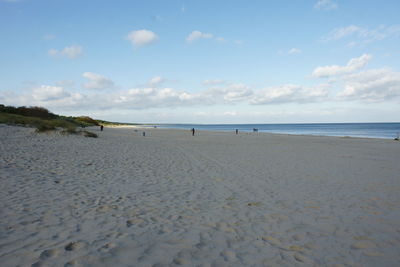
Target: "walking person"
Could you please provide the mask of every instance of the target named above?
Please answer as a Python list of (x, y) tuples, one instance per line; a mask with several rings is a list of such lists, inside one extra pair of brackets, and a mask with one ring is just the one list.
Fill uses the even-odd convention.
[(102, 131), (103, 131), (104, 126), (102, 124), (100, 127), (101, 132)]
[(195, 134), (195, 129), (193, 128), (191, 129), (192, 133), (192, 136), (196, 135)]

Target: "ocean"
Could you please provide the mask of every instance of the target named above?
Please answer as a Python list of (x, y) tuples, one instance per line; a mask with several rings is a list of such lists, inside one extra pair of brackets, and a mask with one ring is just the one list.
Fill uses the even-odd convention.
[(157, 126), (161, 128), (188, 129), (194, 128), (199, 130), (220, 131), (230, 131), (234, 132), (236, 128), (241, 132), (252, 132), (255, 127), (259, 132), (288, 134), (305, 135), (334, 136), (364, 137), (371, 138), (375, 138), (394, 139), (400, 132), (400, 123), (313, 123), (311, 124), (157, 124)]

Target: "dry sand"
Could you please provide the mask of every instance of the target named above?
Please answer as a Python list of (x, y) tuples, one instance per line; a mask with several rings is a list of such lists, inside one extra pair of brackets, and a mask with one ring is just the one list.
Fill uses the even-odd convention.
[(36, 134), (33, 129), (0, 125), (0, 266), (285, 266), (400, 266), (400, 142), (388, 140), (258, 134), (205, 132), (200, 131), (193, 138), (189, 131), (157, 129), (146, 129), (146, 138), (132, 128), (94, 129), (99, 139), (55, 134)]

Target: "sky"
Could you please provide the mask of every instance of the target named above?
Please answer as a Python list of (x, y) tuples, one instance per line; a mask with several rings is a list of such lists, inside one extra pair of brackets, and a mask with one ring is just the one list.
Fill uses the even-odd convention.
[(0, 104), (16, 106), (42, 106), (57, 114), (72, 116), (85, 115), (104, 120), (137, 123), (290, 123), (377, 122), (400, 122), (400, 0), (371, 1), (367, 0), (288, 0), (216, 1), (134, 0), (0, 0)]

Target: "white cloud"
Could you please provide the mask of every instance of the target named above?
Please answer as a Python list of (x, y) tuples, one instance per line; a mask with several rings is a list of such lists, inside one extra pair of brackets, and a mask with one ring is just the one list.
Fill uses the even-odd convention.
[(151, 44), (157, 41), (159, 38), (155, 33), (149, 30), (143, 29), (142, 30), (132, 31), (124, 38), (130, 41), (131, 41), (132, 45), (136, 48), (147, 45)]
[(331, 0), (319, 0), (314, 6), (315, 9), (320, 10), (333, 10), (338, 8), (338, 4)]
[(115, 86), (114, 82), (111, 80), (101, 75), (94, 73), (89, 72), (85, 72), (82, 76), (90, 81), (86, 82), (86, 84), (85, 82), (83, 86), (88, 89), (107, 89), (114, 88)]
[(42, 106), (48, 108), (59, 108), (68, 109), (72, 107), (76, 108), (86, 104), (85, 101), (85, 96), (78, 93), (74, 93), (66, 91), (63, 87), (58, 86), (43, 85), (36, 87), (19, 94), (14, 92), (5, 92), (0, 91), (0, 96), (1, 102), (7, 105), (22, 106)]
[(358, 58), (354, 58), (349, 60), (346, 66), (332, 65), (328, 66), (318, 67), (313, 71), (312, 76), (315, 77), (326, 77), (344, 74), (350, 73), (362, 68), (366, 66), (368, 62), (372, 57), (372, 56), (368, 54), (364, 54)]
[(396, 72), (386, 68), (381, 69), (375, 69), (349, 75), (343, 78), (345, 89), (337, 95), (340, 100), (358, 100), (368, 102), (382, 102), (388, 100), (392, 100), (396, 98), (400, 98), (400, 72)]
[(186, 38), (186, 42), (188, 43), (192, 43), (200, 39), (210, 39), (220, 43), (233, 43), (237, 45), (239, 45), (243, 44), (243, 41), (239, 40), (232, 41), (228, 40), (223, 37), (219, 36), (215, 36), (214, 34), (210, 33), (204, 33), (200, 31), (196, 30), (194, 31), (192, 31)]
[(195, 30), (196, 31), (192, 31), (186, 39), (186, 41), (190, 43), (196, 40), (201, 39), (208, 39), (213, 38), (213, 34), (209, 33), (205, 33)]
[(111, 100), (115, 105), (121, 108), (136, 109), (142, 109), (158, 107), (174, 107), (191, 105), (195, 105), (206, 104), (211, 103), (205, 97), (199, 94), (192, 94), (182, 91), (176, 90), (172, 88), (139, 88), (135, 89), (132, 89), (116, 93)]
[(291, 54), (298, 54), (302, 52), (303, 51), (297, 48), (293, 48), (289, 50), (288, 53)]
[(54, 49), (50, 49), (48, 52), (49, 55), (53, 57), (67, 57), (71, 59), (72, 59), (76, 58), (83, 54), (83, 50), (81, 46), (73, 45), (72, 46), (68, 46), (61, 50)]
[(314, 87), (310, 87), (308, 88), (297, 85), (288, 84), (282, 86), (266, 88), (258, 91), (255, 93), (250, 102), (251, 104), (258, 105), (266, 104), (285, 103), (292, 103), (290, 102), (301, 103), (314, 102), (326, 99), (328, 94), (328, 90), (329, 85), (324, 84)]
[(58, 109), (59, 108), (72, 109), (76, 110), (86, 106), (91, 105), (91, 106), (95, 104), (94, 101), (92, 104), (91, 99), (89, 99), (85, 96), (79, 93), (77, 93), (69, 92), (65, 91), (65, 96), (57, 99), (48, 100), (44, 103), (43, 101), (35, 103), (35, 105), (42, 106), (50, 107)]
[(94, 91), (84, 94), (69, 92), (62, 87), (44, 85), (19, 94), (12, 92), (0, 91), (0, 98), (1, 102), (7, 105), (16, 105), (18, 106), (25, 105), (29, 106), (36, 105), (47, 107), (53, 107), (64, 110), (83, 110), (87, 106), (91, 110), (109, 110), (113, 109), (132, 110), (138, 110), (154, 108), (172, 108), (197, 105), (206, 105), (215, 104), (214, 100), (204, 94), (195, 94), (170, 88), (137, 88), (126, 90), (108, 92), (104, 91)]
[[(156, 107), (173, 107), (193, 105), (209, 105), (233, 103), (241, 101), (246, 101), (254, 92), (247, 86), (243, 84), (230, 84), (224, 87), (217, 87), (211, 88), (199, 93), (192, 93), (171, 88), (158, 88), (154, 86), (147, 88), (138, 88), (117, 92), (112, 99), (116, 103), (120, 106), (128, 106), (133, 109), (138, 109)], [(158, 77), (155, 77), (155, 84), (159, 81)], [(225, 83), (221, 79), (219, 84)]]
[(47, 101), (56, 100), (70, 95), (66, 91), (62, 88), (64, 87), (54, 86), (43, 85), (41, 86), (33, 89), (32, 94), (33, 99), (40, 101)]
[(149, 86), (152, 87), (156, 87), (161, 84), (165, 82), (166, 81), (168, 80), (160, 76), (154, 76), (156, 77), (151, 78), (149, 82)]
[(205, 80), (203, 81), (203, 85), (207, 85), (205, 86), (212, 85), (218, 85), (226, 83), (227, 82), (221, 79), (212, 79), (210, 80)]
[[(351, 37), (357, 38), (359, 42), (364, 44), (382, 40), (388, 38), (398, 36), (400, 35), (400, 25), (386, 26), (382, 25), (374, 29), (369, 29), (354, 25), (350, 25), (348, 26), (334, 29), (329, 33), (325, 36), (320, 39), (323, 41), (333, 41)], [(354, 46), (358, 42), (352, 41), (350, 46)]]
[(238, 83), (234, 84), (229, 84), (228, 86), (222, 87), (214, 87), (209, 89), (202, 94), (204, 95), (216, 102), (231, 103), (245, 100), (249, 98), (253, 93), (252, 89), (246, 85), (241, 83)]
[[(221, 87), (214, 87), (198, 93), (193, 93), (172, 88), (162, 88), (152, 87), (113, 91), (91, 91), (85, 94), (74, 93), (66, 91), (62, 86), (48, 86), (46, 85), (32, 89), (30, 92), (18, 95), (12, 92), (8, 93), (0, 92), (0, 98), (2, 102), (7, 104), (30, 105), (42, 105), (46, 107), (61, 107), (65, 110), (79, 110), (83, 107), (90, 107), (91, 110), (108, 110), (112, 109), (129, 110), (138, 110), (154, 108), (171, 108), (199, 106), (222, 105), (240, 103), (256, 104), (258, 105), (274, 103), (311, 102), (322, 99), (326, 94), (322, 85), (315, 88), (302, 88), (301, 86), (287, 85), (255, 91), (247, 85), (238, 83), (234, 83)], [(99, 88), (104, 84), (96, 84), (103, 77), (89, 73), (85, 73), (85, 77), (90, 77), (97, 82), (86, 85), (92, 88)]]
[[(90, 107), (89, 110), (143, 110), (155, 108), (166, 108), (170, 109), (184, 107), (203, 106), (220, 106), (238, 104), (250, 105), (297, 104), (333, 101), (351, 101), (388, 103), (400, 99), (400, 73), (389, 69), (376, 69), (355, 73), (349, 73), (364, 66), (369, 59), (370, 55), (365, 55), (351, 60), (346, 66), (335, 66), (320, 67), (325, 71), (316, 72), (320, 75), (329, 75), (344, 74), (336, 77), (334, 82), (312, 86), (305, 86), (293, 84), (286, 84), (278, 86), (256, 89), (242, 83), (230, 83), (220, 79), (206, 80), (202, 84), (212, 87), (203, 91), (195, 93), (188, 91), (165, 87), (160, 87), (165, 78), (158, 76), (152, 78), (148, 83), (148, 87), (123, 90), (106, 91), (96, 90), (88, 91), (82, 94), (66, 90), (67, 86), (74, 86), (71, 81), (58, 82), (56, 86), (46, 85), (36, 86), (31, 89), (27, 89), (21, 93), (0, 91), (0, 102), (12, 105), (37, 105), (58, 110), (85, 110), (81, 107)], [(95, 73), (85, 72), (82, 76), (89, 80), (83, 87), (91, 89), (102, 89), (115, 87), (114, 82), (107, 78)], [(340, 92), (335, 94), (329, 90), (343, 88)]]

